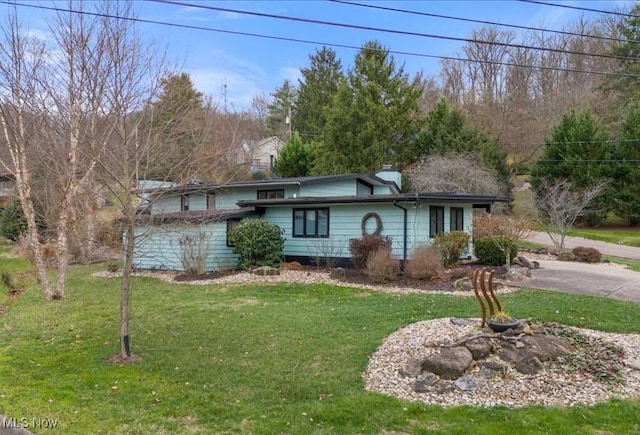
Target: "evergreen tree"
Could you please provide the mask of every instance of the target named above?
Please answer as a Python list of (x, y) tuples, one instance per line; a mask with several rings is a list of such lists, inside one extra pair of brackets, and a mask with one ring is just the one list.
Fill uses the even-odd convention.
[[(551, 182), (562, 181), (569, 181), (575, 189), (587, 189), (595, 185), (600, 181), (610, 179), (612, 175), (611, 165), (605, 164), (613, 158), (612, 148), (609, 143), (609, 138), (601, 122), (591, 114), (590, 110), (580, 111), (572, 110), (564, 114), (560, 122), (554, 127), (550, 136), (545, 142), (545, 148), (542, 156), (533, 166), (531, 172), (531, 183), (534, 190), (540, 188), (542, 179), (547, 179)], [(611, 188), (593, 201), (586, 219), (592, 224), (598, 224), (605, 215), (611, 200)]]
[(274, 172), (280, 177), (297, 177), (310, 175), (314, 160), (314, 146), (309, 143), (303, 143), (301, 138), (298, 132), (294, 132), (293, 136), (282, 148), (277, 159), (274, 161)]
[(204, 122), (203, 99), (202, 93), (196, 90), (188, 74), (184, 73), (177, 75), (167, 75), (161, 82), (162, 90), (157, 100), (152, 104), (153, 116), (152, 129), (158, 141), (162, 145), (154, 156), (150, 156), (157, 164), (153, 164), (155, 171), (150, 176), (173, 179), (184, 173), (184, 169), (200, 141), (201, 127)]
[(640, 223), (640, 167), (638, 163), (640, 159), (640, 102), (629, 106), (623, 123), (620, 138), (615, 155), (615, 162), (613, 166), (615, 171), (611, 180), (612, 206), (617, 215), (625, 219), (628, 225), (635, 225)]
[(462, 112), (457, 109), (452, 109), (444, 99), (440, 98), (433, 109), (427, 116), (425, 128), (416, 141), (417, 154), (424, 158), (431, 155), (470, 154), (477, 155), (481, 166), (492, 171), (501, 187), (501, 193), (509, 198), (512, 194), (512, 184), (510, 178), (510, 174), (506, 159), (507, 155), (505, 151), (501, 150), (496, 141), (479, 129), (468, 124)]
[(294, 127), (304, 142), (317, 141), (326, 123), (326, 116), (327, 110), (338, 91), (340, 85), (345, 79), (340, 60), (336, 58), (336, 53), (330, 48), (324, 47), (310, 57), (310, 67), (301, 69), (302, 78), (299, 80), (298, 95), (293, 117)]
[(289, 80), (285, 80), (281, 86), (275, 90), (272, 95), (274, 99), (268, 106), (268, 114), (266, 120), (267, 128), (269, 136), (276, 136), (283, 140), (287, 140), (290, 136), (290, 132), (292, 128), (291, 123), (292, 121), (290, 116), (297, 97), (297, 92)]
[(637, 77), (640, 73), (640, 3), (636, 3), (624, 20), (618, 25), (618, 30), (620, 35), (619, 39), (613, 47), (612, 54), (624, 58), (617, 60), (616, 72), (623, 75), (611, 76), (607, 76), (604, 83), (604, 89), (610, 92), (614, 92), (622, 108), (626, 107), (627, 104), (640, 99), (640, 81)]
[(314, 172), (321, 174), (327, 174), (376, 171), (384, 164), (402, 165), (415, 158), (413, 146), (419, 127), (419, 110), (418, 101), (421, 95), (421, 90), (417, 83), (410, 82), (402, 66), (396, 67), (395, 61), (388, 51), (377, 42), (367, 42), (356, 55), (353, 69), (348, 73), (347, 80), (341, 84), (328, 109), (326, 121), (316, 153)]

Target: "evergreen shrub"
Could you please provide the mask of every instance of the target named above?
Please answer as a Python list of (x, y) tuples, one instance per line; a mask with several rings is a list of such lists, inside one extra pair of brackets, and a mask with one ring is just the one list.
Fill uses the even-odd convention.
[[(475, 240), (474, 245), (474, 252), (477, 259), (478, 263), (493, 266), (500, 266), (505, 265), (506, 261), (505, 254), (497, 245), (491, 236)], [(517, 248), (514, 244), (510, 251), (510, 257), (512, 260), (516, 258), (517, 254)]]

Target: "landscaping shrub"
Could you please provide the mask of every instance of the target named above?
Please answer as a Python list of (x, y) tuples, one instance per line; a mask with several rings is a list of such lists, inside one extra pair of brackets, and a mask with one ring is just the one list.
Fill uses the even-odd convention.
[(203, 232), (201, 231), (194, 235), (184, 235), (179, 240), (181, 252), (181, 263), (186, 274), (191, 275), (197, 275), (204, 274), (206, 270), (206, 263), (210, 250), (209, 251), (211, 233)]
[(596, 248), (586, 247), (575, 247), (572, 251), (577, 260), (589, 263), (600, 263), (602, 255)]
[(452, 265), (459, 261), (460, 257), (467, 251), (470, 238), (469, 234), (462, 231), (452, 231), (447, 233), (441, 233), (436, 235), (433, 243), (440, 253), (445, 265)]
[(387, 247), (381, 247), (370, 255), (367, 261), (366, 272), (370, 279), (375, 282), (387, 282), (395, 280), (400, 270), (400, 261), (393, 256), (390, 249)]
[(443, 261), (439, 251), (434, 245), (423, 245), (415, 248), (411, 256), (410, 260), (406, 265), (405, 271), (408, 277), (415, 279), (426, 280), (434, 280), (441, 276), (444, 272)]
[(369, 257), (375, 252), (382, 249), (391, 250), (391, 239), (388, 237), (384, 237), (377, 235), (365, 235), (361, 238), (357, 238), (349, 240), (349, 247), (351, 254), (351, 260), (355, 268), (363, 268), (367, 267)]
[(239, 267), (243, 269), (249, 269), (253, 267), (259, 267), (263, 266), (278, 267), (283, 260), (284, 237), (282, 236), (283, 232), (276, 224), (259, 219), (245, 219), (235, 227), (229, 236), (230, 241), (234, 246), (233, 252), (239, 254)]
[[(505, 265), (506, 261), (505, 254), (491, 237), (486, 237), (475, 240), (474, 245), (474, 250), (478, 263), (486, 265), (499, 266)], [(510, 257), (512, 260), (516, 258), (517, 254), (517, 248), (515, 245), (511, 247), (510, 253)]]

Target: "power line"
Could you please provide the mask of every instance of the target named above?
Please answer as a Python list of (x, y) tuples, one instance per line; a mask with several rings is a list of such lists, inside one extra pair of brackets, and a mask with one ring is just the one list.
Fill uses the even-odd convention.
[(515, 48), (543, 51), (565, 54), (620, 60), (636, 60), (640, 61), (640, 58), (597, 53), (588, 53), (570, 50), (566, 50), (549, 47), (538, 47), (522, 44), (509, 43), (497, 41), (488, 41), (477, 39), (408, 31), (352, 24), (298, 17), (235, 9), (221, 7), (201, 4), (196, 4), (170, 0), (148, 0), (153, 2), (224, 12), (290, 21), (322, 25), (337, 27), (380, 32), (407, 36), (411, 36), (478, 44)]
[(567, 4), (560, 4), (541, 1), (535, 0), (517, 0), (525, 3), (539, 4), (541, 5), (550, 6), (564, 8), (592, 12), (620, 16), (628, 18), (640, 18), (640, 16), (632, 14), (614, 11), (610, 11), (598, 9), (574, 6)]
[(378, 4), (366, 4), (342, 0), (327, 0), (335, 3), (372, 9), (403, 13), (407, 14), (437, 18), (495, 26), (524, 30), (550, 33), (588, 38), (608, 41), (625, 43), (630, 42), (636, 43), (640, 42), (636, 40), (630, 40), (598, 35), (585, 34), (581, 34), (573, 32), (534, 27), (490, 21), (466, 18), (425, 12), (382, 6)]
[[(262, 34), (183, 24), (174, 23), (148, 19), (121, 16), (85, 11), (81, 11), (50, 6), (25, 4), (9, 0), (0, 0), (0, 4), (60, 12), (65, 12), (114, 19), (186, 29), (212, 32), (274, 40), (307, 44), (317, 46), (324, 46), (350, 49), (358, 51), (363, 47), (353, 45), (334, 43)], [(474, 63), (488, 64), (512, 67), (534, 69), (548, 71), (565, 72), (606, 76), (636, 78), (640, 78), (640, 74), (576, 69), (559, 67), (521, 64), (509, 62), (483, 60), (412, 52), (387, 49), (383, 51), (393, 54), (416, 57)]]

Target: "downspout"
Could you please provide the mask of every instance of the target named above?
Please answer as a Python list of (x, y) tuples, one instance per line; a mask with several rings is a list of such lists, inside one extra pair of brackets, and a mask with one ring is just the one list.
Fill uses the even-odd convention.
[(408, 234), (408, 210), (404, 207), (397, 204), (397, 201), (394, 201), (393, 204), (394, 206), (403, 210), (403, 266), (406, 261), (408, 249), (407, 250)]

